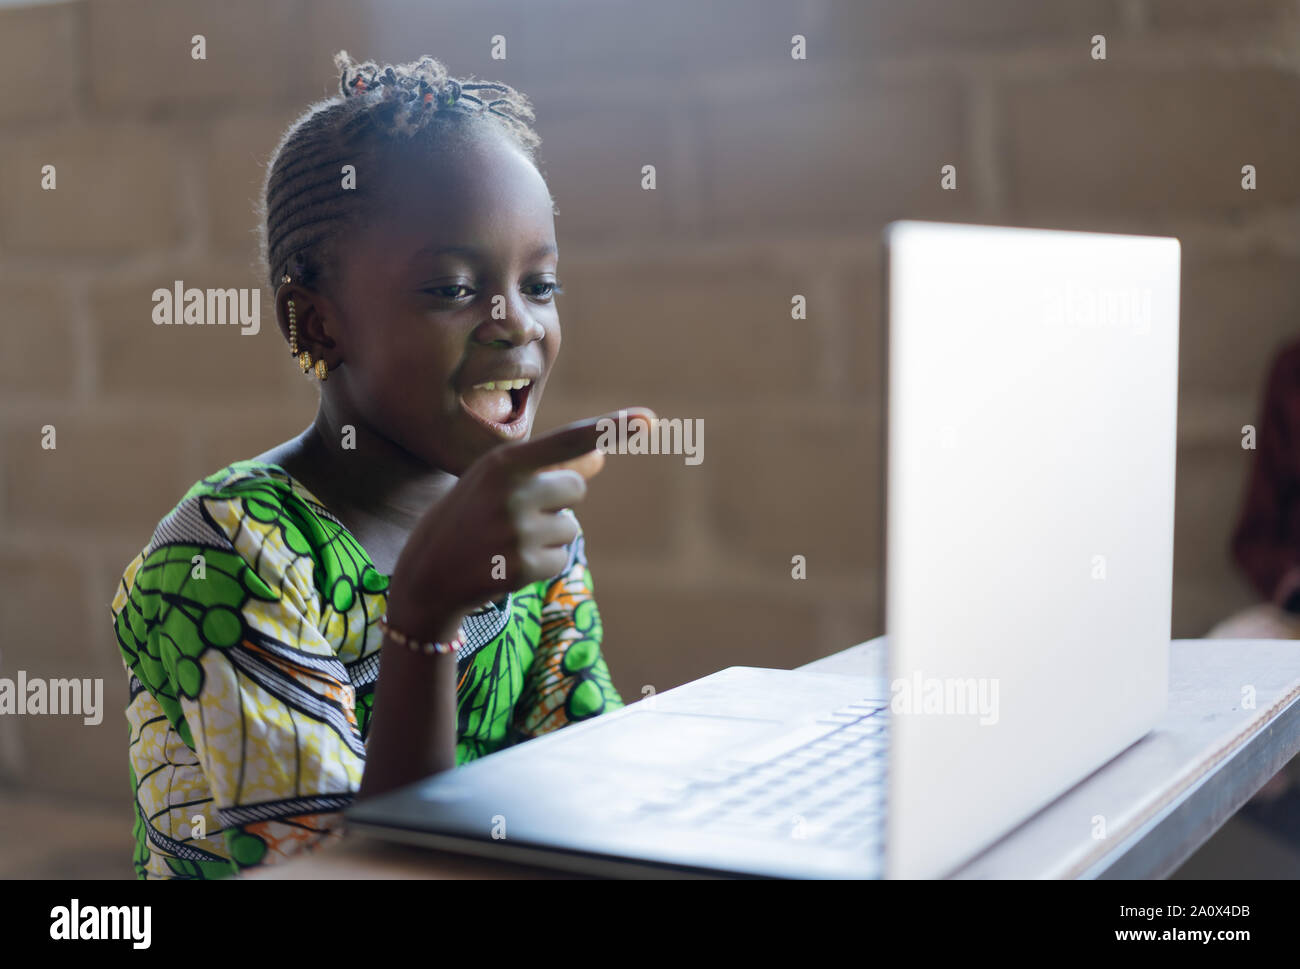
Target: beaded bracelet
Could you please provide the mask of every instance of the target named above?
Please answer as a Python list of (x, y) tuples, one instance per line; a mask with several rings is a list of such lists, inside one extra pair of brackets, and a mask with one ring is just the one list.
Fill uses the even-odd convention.
[(380, 628), (384, 634), (400, 645), (405, 646), (416, 652), (422, 652), (427, 655), (455, 653), (466, 644), (466, 638), (463, 628), (458, 628), (456, 637), (451, 641), (446, 643), (438, 642), (419, 642), (391, 627), (385, 614), (379, 621)]

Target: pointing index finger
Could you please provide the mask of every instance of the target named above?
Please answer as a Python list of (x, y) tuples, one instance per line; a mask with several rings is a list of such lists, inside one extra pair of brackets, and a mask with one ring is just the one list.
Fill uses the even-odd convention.
[[(650, 426), (655, 419), (654, 413), (647, 408), (635, 407), (596, 417), (584, 419), (556, 429), (529, 441), (509, 446), (508, 464), (515, 471), (529, 472), (574, 461), (596, 451), (599, 440), (610, 426), (617, 428), (621, 416), (629, 428), (638, 421)], [(577, 462), (574, 467), (580, 471), (590, 465)]]

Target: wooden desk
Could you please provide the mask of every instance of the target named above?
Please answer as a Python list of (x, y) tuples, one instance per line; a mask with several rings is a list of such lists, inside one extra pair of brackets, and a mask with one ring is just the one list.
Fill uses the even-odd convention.
[(339, 844), (278, 865), (252, 871), (241, 877), (263, 879), (494, 879), (585, 878), (581, 875), (465, 856), (384, 842), (357, 834), (346, 834)]
[[(1300, 643), (1289, 640), (1176, 640), (1171, 647), (1169, 710), (1156, 729), (977, 857), (955, 875), (960, 878), (1161, 878), (1175, 870), (1290, 759), (1300, 753)], [(266, 878), (572, 878), (568, 873), (393, 845), (349, 834), (340, 845), (244, 877)], [(884, 675), (884, 640), (880, 637), (799, 668), (818, 671)], [(1094, 838), (1093, 817), (1106, 817), (1107, 837)], [(1254, 688), (1254, 708), (1243, 707), (1243, 687)]]

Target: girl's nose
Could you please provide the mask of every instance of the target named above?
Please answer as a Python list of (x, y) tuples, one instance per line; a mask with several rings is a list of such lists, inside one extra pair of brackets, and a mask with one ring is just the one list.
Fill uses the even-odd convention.
[(504, 314), (500, 319), (490, 316), (475, 328), (473, 336), (476, 342), (487, 345), (502, 344), (509, 347), (520, 346), (543, 339), (545, 335), (545, 328), (525, 312), (506, 301), (495, 304), (504, 307)]

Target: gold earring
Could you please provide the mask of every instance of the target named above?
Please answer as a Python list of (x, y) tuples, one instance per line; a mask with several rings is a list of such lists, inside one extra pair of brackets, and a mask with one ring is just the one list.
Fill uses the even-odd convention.
[[(289, 348), (292, 356), (298, 357), (300, 352), (299, 350), (296, 323), (296, 308), (293, 299), (288, 299), (287, 308), (289, 327)], [(282, 277), (282, 283), (286, 285), (290, 284), (292, 280), (289, 274), (285, 273)]]
[(296, 315), (294, 301), (288, 300), (289, 330), (289, 344), (291, 355), (298, 356), (299, 352), (298, 339), (296, 324)]
[(328, 369), (327, 365), (323, 358), (317, 361), (315, 365), (315, 374), (322, 383), (327, 379)]
[(298, 356), (298, 361), (303, 373), (307, 374), (312, 365), (311, 357), (309, 351), (303, 350)]

